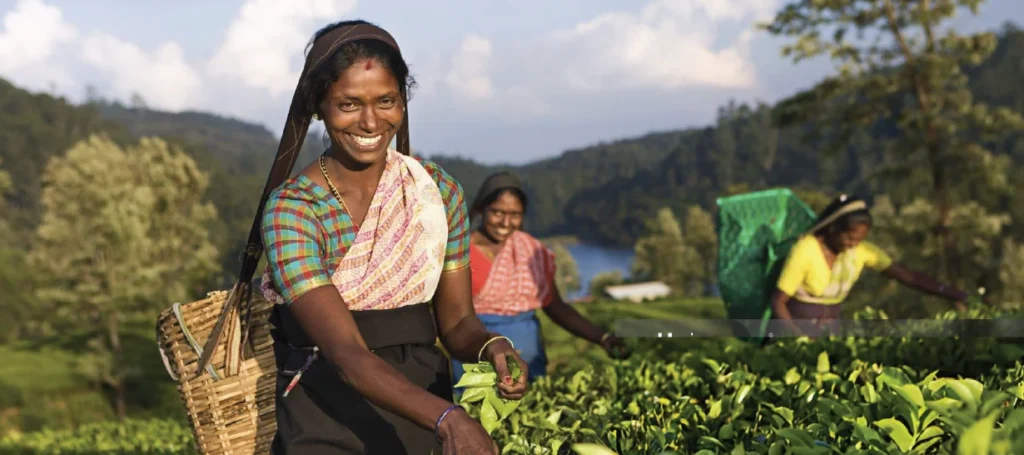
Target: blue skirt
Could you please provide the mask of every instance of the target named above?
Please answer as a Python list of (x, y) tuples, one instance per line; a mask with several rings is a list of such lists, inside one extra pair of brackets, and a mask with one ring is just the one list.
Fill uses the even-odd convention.
[[(511, 316), (503, 316), (483, 314), (477, 316), (489, 331), (508, 337), (512, 342), (515, 348), (528, 366), (528, 373), (530, 381), (546, 374), (547, 360), (542, 341), (539, 321), (536, 316), (535, 311), (531, 310)], [(462, 363), (452, 358), (453, 385), (457, 384), (464, 372)], [(459, 387), (456, 392), (462, 392)]]

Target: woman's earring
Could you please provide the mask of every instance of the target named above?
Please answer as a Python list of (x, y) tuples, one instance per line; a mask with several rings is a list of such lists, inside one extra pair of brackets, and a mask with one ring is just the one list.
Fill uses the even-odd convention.
[(314, 120), (320, 120), (320, 117), (319, 113), (314, 113), (312, 116)]

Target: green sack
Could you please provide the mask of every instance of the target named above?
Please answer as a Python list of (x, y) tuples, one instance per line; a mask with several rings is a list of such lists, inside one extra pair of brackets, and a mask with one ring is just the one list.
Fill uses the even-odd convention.
[(719, 221), (718, 226), (719, 247), (717, 272), (719, 289), (725, 306), (727, 317), (731, 320), (761, 320), (760, 324), (755, 328), (733, 324), (737, 336), (748, 341), (760, 342), (764, 338), (771, 315), (770, 299), (789, 250), (799, 237), (813, 226), (816, 220), (816, 214), (788, 189), (773, 189), (721, 198), (717, 200)]

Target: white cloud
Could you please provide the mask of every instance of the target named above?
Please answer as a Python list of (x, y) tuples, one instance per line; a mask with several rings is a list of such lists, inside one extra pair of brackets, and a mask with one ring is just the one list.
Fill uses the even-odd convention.
[(201, 76), (186, 62), (181, 46), (174, 42), (165, 42), (152, 52), (148, 53), (132, 43), (126, 42), (108, 35), (100, 34), (88, 37), (83, 44), (81, 59), (112, 76), (111, 87), (116, 91), (115, 96), (125, 100), (134, 93), (139, 93), (151, 107), (176, 111), (194, 107), (202, 84)]
[(59, 7), (45, 4), (40, 0), (20, 0), (13, 9), (4, 16), (3, 29), (0, 33), (0, 72), (12, 72), (32, 66), (47, 60), (61, 44), (71, 41), (77, 36), (77, 29), (65, 21)]
[(312, 34), (310, 27), (326, 20), (336, 20), (355, 9), (356, 0), (313, 0), (293, 1), (271, 0), (248, 0), (242, 7), (238, 15), (228, 28), (225, 39), (207, 66), (210, 75), (239, 81), (251, 87), (265, 89), (273, 96), (292, 92), (302, 69), (292, 70), (292, 63), (295, 55), (301, 55)]
[(739, 33), (724, 46), (716, 45), (723, 22), (731, 21), (742, 22), (748, 30), (756, 19), (763, 18), (774, 6), (776, 0), (653, 0), (636, 12), (618, 12), (608, 13), (578, 24), (572, 29), (555, 33), (549, 45), (561, 56), (565, 66), (565, 81), (571, 87), (578, 90), (635, 89), (676, 89), (692, 87), (746, 88), (755, 84), (756, 74), (747, 50), (750, 34), (746, 31)]
[(532, 43), (520, 41), (496, 48), (484, 37), (469, 34), (450, 58), (449, 66), (440, 74), (448, 98), (488, 102), (460, 104), (460, 110), (482, 118), (491, 116), (506, 124), (535, 121), (538, 117), (604, 118), (629, 112), (650, 112), (680, 103), (671, 98), (713, 100), (720, 94), (749, 92), (756, 89), (758, 77), (749, 46), (757, 36), (753, 22), (771, 17), (780, 0), (647, 0), (631, 10), (606, 12), (582, 20), (573, 26), (538, 37)]
[(460, 51), (452, 59), (452, 69), (447, 73), (446, 82), (454, 92), (473, 100), (491, 98), (494, 94), (493, 85), (488, 73), (490, 60), (492, 56), (492, 45), (490, 41), (478, 35), (471, 34), (464, 37)]

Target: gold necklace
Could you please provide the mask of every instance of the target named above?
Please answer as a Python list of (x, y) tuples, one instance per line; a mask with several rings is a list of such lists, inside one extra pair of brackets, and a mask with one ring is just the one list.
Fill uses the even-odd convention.
[[(328, 185), (334, 196), (339, 202), (346, 213), (351, 217), (352, 215), (340, 194), (340, 193), (334, 185), (329, 177), (327, 172), (325, 159), (326, 157), (326, 152), (320, 156), (319, 162), (323, 177)], [(353, 222), (354, 225), (354, 219)]]

